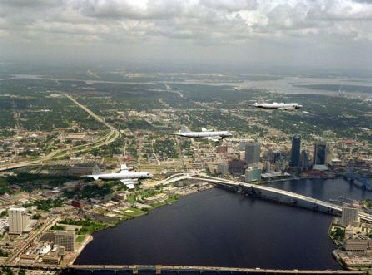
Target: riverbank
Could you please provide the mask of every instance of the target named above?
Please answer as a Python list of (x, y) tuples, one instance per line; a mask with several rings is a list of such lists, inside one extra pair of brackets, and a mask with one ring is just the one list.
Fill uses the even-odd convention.
[[(90, 243), (74, 263), (78, 265), (136, 265), (140, 264), (155, 265), (183, 265), (220, 266), (286, 269), (336, 270), (340, 268), (336, 261), (332, 257), (333, 243), (327, 236), (327, 231), (330, 220), (329, 216), (316, 213), (298, 208), (288, 207), (259, 200), (248, 199), (236, 193), (227, 192), (218, 188), (212, 188), (203, 192), (199, 192), (181, 199), (171, 207), (162, 207), (143, 218), (120, 224), (114, 228), (95, 233), (94, 242)], [(303, 231), (307, 232), (307, 239), (303, 235)], [(265, 249), (270, 246), (270, 250)]]
[[(115, 227), (122, 223), (126, 221), (146, 215), (150, 214), (154, 210), (158, 208), (163, 206), (172, 204), (178, 201), (179, 198), (195, 193), (204, 191), (214, 187), (212, 186), (214, 185), (209, 184), (205, 185), (188, 186), (166, 189), (164, 190), (168, 195), (167, 199), (163, 201), (154, 201), (149, 205), (141, 203), (132, 203), (131, 206), (125, 209), (121, 209), (111, 208), (109, 213), (105, 213), (109, 218), (118, 217), (120, 218), (114, 223), (115, 224), (106, 222), (104, 227), (99, 230), (96, 230), (86, 237), (85, 241), (78, 247), (78, 252), (74, 253), (74, 257), (68, 259), (68, 264), (72, 265), (76, 259), (84, 249), (93, 239), (92, 235), (95, 232), (104, 230)], [(63, 262), (66, 263), (66, 261)]]
[(332, 251), (333, 256), (342, 267), (348, 270), (355, 271), (365, 271), (367, 272), (372, 271), (372, 259), (371, 255), (367, 254), (362, 254), (356, 255), (355, 252), (353, 253), (339, 249)]
[[(176, 252), (180, 248), (191, 250), (195, 254), (200, 254), (200, 259), (210, 259), (208, 245), (198, 246), (195, 242), (200, 239), (214, 241), (225, 237), (220, 232), (226, 232), (226, 239), (222, 241), (225, 247), (244, 247), (243, 243), (252, 250), (251, 261), (245, 257), (238, 261), (234, 258), (230, 258), (230, 254), (234, 254), (234, 249), (228, 253), (218, 250), (221, 244), (216, 247), (215, 258), (220, 261), (226, 261), (226, 266), (248, 264), (252, 261), (252, 266), (257, 266), (258, 260), (253, 259), (261, 254), (253, 251), (258, 247), (267, 246), (279, 242), (281, 247), (287, 247), (289, 243), (294, 243), (290, 251), (297, 249), (298, 242), (305, 242), (307, 247), (313, 247), (317, 257), (310, 250), (307, 256), (303, 258), (293, 259), (293, 251), (283, 260), (281, 255), (286, 255), (286, 251), (280, 250), (267, 258), (263, 256), (262, 262), (268, 261), (279, 267), (304, 269), (315, 267), (329, 269), (340, 268), (339, 264), (332, 258), (333, 245), (326, 235), (330, 224), (327, 216), (317, 215), (310, 211), (295, 210), (255, 200), (236, 200), (236, 194), (232, 194), (231, 201), (228, 193), (221, 193), (218, 189), (209, 191), (205, 197), (204, 192), (181, 201), (174, 206), (161, 209), (152, 215), (129, 223), (118, 222), (120, 224), (105, 232), (98, 232), (88, 250), (84, 250), (77, 264), (92, 264), (96, 263), (115, 264), (129, 263), (162, 264), (172, 259), (178, 264), (185, 259), (191, 259), (187, 264), (193, 264), (200, 262), (192, 256), (185, 256), (181, 250), (181, 255), (166, 253), (170, 248), (162, 245), (171, 244), (171, 250)], [(312, 180), (289, 180), (285, 183), (278, 183), (276, 187), (325, 200), (343, 194), (360, 200), (366, 194), (360, 193), (358, 189), (351, 190), (348, 184), (341, 179), (327, 180), (318, 179)], [(212, 187), (203, 187), (196, 183), (182, 182), (177, 187), (169, 186), (161, 188), (160, 192), (173, 194), (177, 191), (180, 196), (195, 193)], [(283, 222), (290, 224), (296, 223), (301, 228), (296, 228), (295, 232), (277, 238), (277, 232), (272, 232), (267, 228), (278, 228), (283, 229)], [(247, 235), (241, 236), (241, 226), (246, 226), (245, 230), (251, 234), (259, 234), (255, 227), (265, 228), (263, 236), (258, 236), (247, 239)], [(317, 238), (308, 242), (302, 238), (303, 230), (321, 232)], [(105, 251), (108, 246), (121, 256), (116, 259), (112, 252), (101, 256), (101, 251)], [(277, 212), (278, 220), (266, 215), (273, 212)], [(246, 224), (243, 220), (254, 221), (255, 228), (249, 228), (250, 221)], [(230, 224), (240, 224), (236, 233), (234, 227), (228, 226)], [(287, 227), (284, 232), (293, 232), (293, 227)], [(224, 215), (228, 208), (234, 214)], [(303, 255), (303, 250), (299, 250), (297, 255)], [(218, 229), (216, 233), (210, 233), (212, 229)], [(207, 237), (203, 232), (208, 228)], [(186, 237), (186, 243), (181, 242)], [(163, 254), (158, 258), (157, 253)], [(207, 264), (202, 260), (201, 265)], [(238, 220), (231, 219), (238, 216)], [(176, 231), (182, 227), (181, 232)], [(198, 217), (195, 221), (191, 218)], [(153, 256), (152, 251), (156, 252)], [(307, 261), (311, 258), (312, 262)]]
[[(358, 234), (366, 230), (365, 229), (371, 227), (368, 225), (360, 224), (360, 226), (351, 228), (350, 226), (346, 229), (338, 224), (340, 224), (340, 218), (336, 217), (332, 219), (328, 235), (332, 240), (338, 248), (332, 252), (332, 254), (339, 264), (344, 268), (349, 270), (358, 271), (372, 271), (372, 250), (367, 250), (368, 243), (363, 244), (363, 239), (358, 238)], [(353, 248), (348, 248), (347, 242), (353, 241)], [(368, 232), (363, 236), (368, 236)], [(363, 246), (367, 246), (363, 249), (361, 247)]]

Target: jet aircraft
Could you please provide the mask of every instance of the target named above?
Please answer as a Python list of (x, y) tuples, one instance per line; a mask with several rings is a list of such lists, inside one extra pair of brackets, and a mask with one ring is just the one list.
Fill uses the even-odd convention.
[(215, 131), (211, 129), (202, 128), (202, 132), (194, 132), (189, 130), (186, 126), (182, 126), (179, 132), (174, 134), (182, 137), (193, 138), (207, 138), (216, 142), (222, 139), (229, 137), (233, 136), (230, 132), (226, 131)]
[(260, 103), (256, 102), (254, 105), (254, 107), (266, 109), (274, 109), (291, 110), (298, 109), (303, 107), (304, 106), (297, 103), (275, 103), (277, 102), (271, 103)]
[(101, 180), (117, 179), (119, 180), (130, 189), (133, 189), (135, 184), (137, 184), (139, 179), (144, 178), (150, 178), (154, 175), (148, 172), (141, 172), (129, 171), (130, 169), (126, 164), (122, 164), (119, 172), (111, 173), (101, 173), (84, 176), (90, 178), (94, 178), (94, 180), (103, 179)]

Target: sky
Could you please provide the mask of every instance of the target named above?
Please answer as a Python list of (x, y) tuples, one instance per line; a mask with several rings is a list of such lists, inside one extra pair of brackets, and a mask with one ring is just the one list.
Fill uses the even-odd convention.
[(222, 64), (256, 66), (295, 66), (318, 68), (343, 68), (372, 70), (372, 0), (152, 0), (80, 0), (0, 0), (0, 60), (24, 60), (57, 62), (61, 61), (80, 62), (87, 60), (94, 62), (149, 60), (167, 62), (180, 62), (200, 64)]

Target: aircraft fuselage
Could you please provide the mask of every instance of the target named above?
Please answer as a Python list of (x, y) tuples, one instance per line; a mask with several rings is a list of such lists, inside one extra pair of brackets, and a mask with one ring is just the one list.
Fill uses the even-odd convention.
[(175, 134), (183, 137), (194, 138), (203, 138), (214, 137), (222, 139), (225, 138), (230, 137), (233, 135), (227, 131), (210, 131), (206, 132), (186, 132), (182, 133), (182, 132)]
[(298, 109), (303, 107), (304, 106), (297, 103), (279, 103), (273, 102), (275, 103), (255, 103), (254, 106), (258, 108), (269, 109)]
[(129, 172), (121, 173), (123, 172), (120, 172), (116, 173), (106, 173), (94, 175), (91, 175), (91, 177), (93, 177), (96, 179), (124, 179), (143, 178), (151, 178), (152, 176), (152, 174), (148, 172)]

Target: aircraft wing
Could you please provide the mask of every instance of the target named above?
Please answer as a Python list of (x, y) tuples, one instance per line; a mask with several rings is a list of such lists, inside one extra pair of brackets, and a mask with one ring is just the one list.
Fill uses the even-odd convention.
[(92, 178), (97, 181), (99, 179), (99, 175), (98, 174), (96, 175), (88, 175), (82, 176), (80, 177), (88, 178)]
[(218, 142), (221, 138), (220, 136), (214, 136), (212, 137), (208, 137), (208, 139), (214, 141), (214, 142)]
[(130, 189), (133, 189), (135, 184), (139, 183), (138, 182), (138, 178), (128, 178), (126, 179), (121, 179), (120, 182), (121, 182), (127, 187)]
[(295, 110), (295, 107), (281, 107), (283, 108), (279, 108), (279, 109), (288, 111), (292, 111)]

